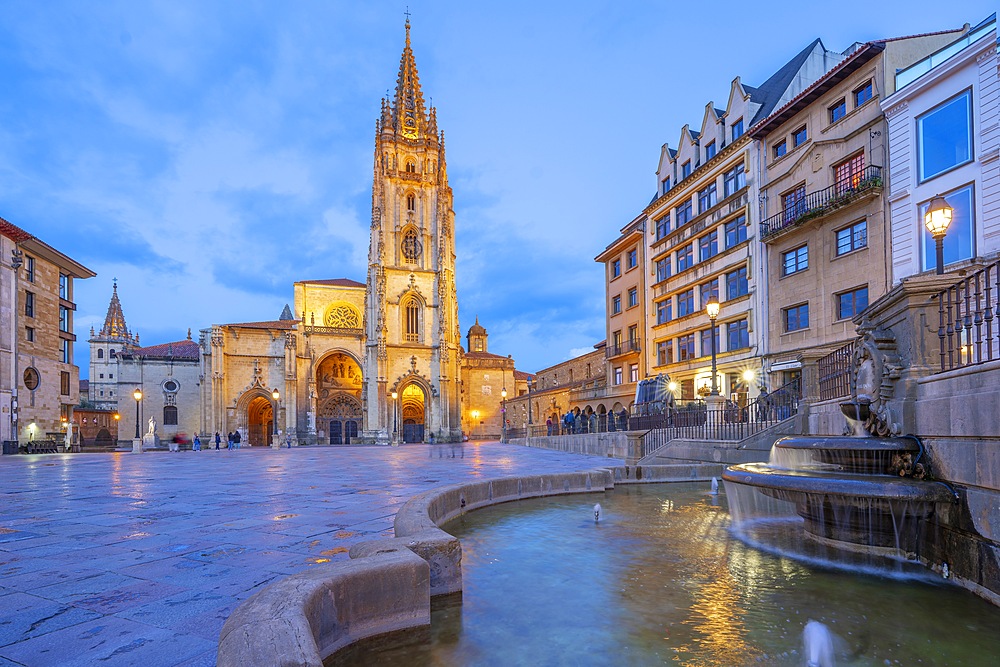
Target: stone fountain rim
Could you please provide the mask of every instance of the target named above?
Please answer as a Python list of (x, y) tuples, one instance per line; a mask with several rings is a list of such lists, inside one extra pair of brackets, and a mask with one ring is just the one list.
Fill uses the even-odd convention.
[(919, 441), (915, 436), (899, 436), (891, 438), (858, 436), (785, 436), (775, 442), (774, 447), (781, 449), (845, 451), (849, 450), (874, 451), (918, 452), (923, 449)]

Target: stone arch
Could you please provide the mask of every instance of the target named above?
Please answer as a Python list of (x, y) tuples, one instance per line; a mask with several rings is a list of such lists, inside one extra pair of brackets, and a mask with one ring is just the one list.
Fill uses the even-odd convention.
[(400, 329), (403, 335), (403, 342), (421, 342), (423, 338), (425, 304), (420, 295), (414, 292), (410, 292), (401, 298), (399, 311), (400, 319)]
[(398, 412), (394, 417), (392, 425), (393, 431), (398, 429), (399, 437), (402, 442), (423, 442), (426, 435), (425, 430), (431, 422), (432, 402), (428, 399), (435, 395), (431, 386), (422, 376), (411, 374), (399, 380), (391, 391), (396, 391), (398, 396), (396, 408)]
[(231, 430), (239, 431), (241, 435), (241, 440), (251, 445), (259, 445), (270, 444), (272, 436), (272, 428), (274, 416), (272, 399), (271, 394), (258, 386), (245, 392), (237, 399), (235, 416), (236, 424), (227, 424), (227, 432)]
[(329, 351), (320, 358), (314, 367), (314, 378), (316, 390), (317, 403), (319, 404), (337, 392), (347, 392), (360, 399), (363, 382), (363, 367), (359, 359), (350, 351), (338, 348)]
[(403, 259), (410, 263), (419, 263), (423, 253), (423, 243), (421, 239), (421, 232), (419, 228), (411, 224), (403, 227), (399, 234), (399, 249)]
[(363, 423), (363, 414), (361, 402), (357, 397), (346, 391), (339, 391), (329, 396), (320, 403), (317, 410), (317, 420), (326, 434), (331, 445), (349, 445), (358, 435)]

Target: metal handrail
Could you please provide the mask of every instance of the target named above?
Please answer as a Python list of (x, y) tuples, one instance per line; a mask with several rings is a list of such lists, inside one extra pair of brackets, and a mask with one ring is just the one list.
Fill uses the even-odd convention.
[(1000, 323), (995, 322), (1000, 314), (1000, 259), (957, 282), (933, 296), (938, 300), (941, 372), (985, 363), (1000, 358)]
[(760, 223), (761, 239), (764, 240), (788, 228), (822, 216), (857, 199), (866, 193), (882, 186), (881, 166), (869, 166), (830, 186), (821, 190), (807, 194), (800, 200)]

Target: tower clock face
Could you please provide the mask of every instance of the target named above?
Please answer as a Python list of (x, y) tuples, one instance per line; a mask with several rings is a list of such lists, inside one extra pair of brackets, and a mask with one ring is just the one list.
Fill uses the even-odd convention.
[(405, 137), (412, 138), (416, 138), (417, 134), (415, 119), (414, 120), (413, 116), (408, 114), (404, 120), (403, 129), (403, 133)]
[(417, 260), (420, 256), (422, 251), (422, 244), (415, 234), (409, 232), (403, 239), (401, 248), (403, 256), (408, 260), (413, 261)]

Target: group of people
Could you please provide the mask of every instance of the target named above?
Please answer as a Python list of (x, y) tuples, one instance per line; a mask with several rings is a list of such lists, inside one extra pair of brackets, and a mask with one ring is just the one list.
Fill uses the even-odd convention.
[[(239, 431), (237, 431), (227, 433), (227, 449), (232, 450), (241, 446), (242, 437)], [(216, 432), (214, 435), (215, 450), (221, 450), (221, 436), (220, 432)], [(195, 441), (196, 445), (195, 450), (201, 450), (200, 442), (197, 436), (195, 436)]]
[(619, 414), (612, 411), (601, 417), (595, 412), (591, 412), (589, 415), (582, 412), (578, 414), (570, 411), (565, 414), (562, 419), (562, 428), (560, 433), (558, 424), (554, 424), (551, 417), (546, 419), (547, 435), (594, 433), (619, 430), (627, 430), (628, 424), (628, 411), (623, 407)]

